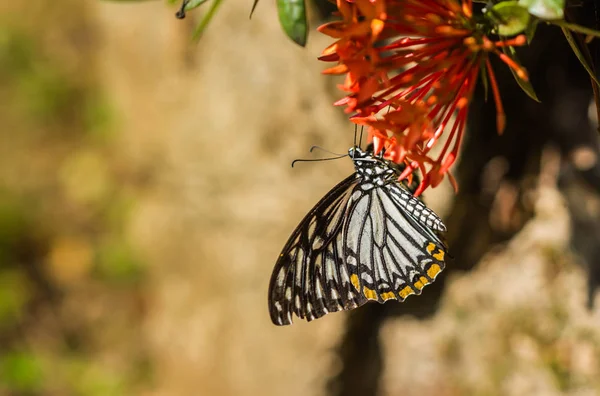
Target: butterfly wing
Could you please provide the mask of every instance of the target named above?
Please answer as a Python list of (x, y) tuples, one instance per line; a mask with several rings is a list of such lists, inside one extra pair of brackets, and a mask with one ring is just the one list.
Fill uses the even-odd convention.
[(376, 188), (356, 201), (354, 208), (348, 219), (348, 224), (345, 228), (345, 256), (354, 290), (367, 300), (374, 300), (381, 303), (391, 299), (402, 301), (411, 294), (420, 294), (423, 287), (432, 282), (445, 266), (446, 247), (442, 240), (433, 232), (429, 225), (437, 218), (442, 226), (441, 220), (431, 211), (423, 206), (417, 217), (407, 210), (407, 205), (423, 204), (414, 198), (400, 202), (396, 195), (401, 187), (395, 184), (389, 184), (380, 188)]
[(422, 226), (430, 230), (434, 230), (440, 232), (446, 232), (446, 228), (442, 221), (432, 210), (428, 208), (417, 198), (408, 191), (399, 183), (392, 183), (385, 186), (388, 191), (392, 199), (407, 212)]
[(300, 223), (289, 238), (276, 263), (269, 286), (269, 309), (272, 322), (277, 325), (292, 324), (292, 313), (299, 317), (311, 320), (324, 315), (328, 312), (340, 310), (348, 303), (341, 295), (340, 278), (348, 274), (342, 269), (343, 247), (341, 239), (343, 225), (349, 209), (352, 193), (358, 184), (357, 176), (353, 174), (341, 182), (322, 198)]
[(333, 188), (309, 213), (295, 229), (280, 255), (274, 269), (269, 288), (269, 309), (272, 321), (277, 325), (292, 324), (292, 315), (311, 321), (330, 312), (353, 309), (371, 300), (382, 302), (392, 299), (402, 301), (411, 294), (420, 294), (423, 287), (432, 282), (444, 268), (445, 243), (431, 230), (444, 231), (445, 227), (437, 215), (397, 184), (393, 183), (365, 191), (360, 188), (360, 181), (353, 174)]

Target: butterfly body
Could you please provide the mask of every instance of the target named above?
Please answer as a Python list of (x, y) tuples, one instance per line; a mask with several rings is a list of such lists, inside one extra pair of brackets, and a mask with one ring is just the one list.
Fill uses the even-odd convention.
[(420, 294), (423, 287), (432, 282), (444, 266), (445, 245), (437, 234), (446, 230), (440, 218), (416, 198), (397, 180), (400, 172), (397, 165), (370, 152), (354, 147), (349, 150), (349, 157), (353, 160), (356, 172), (334, 187), (305, 217), (291, 235), (276, 263), (269, 287), (269, 309), (272, 321), (277, 325), (292, 324), (292, 315), (311, 321), (328, 313), (355, 308), (371, 300), (382, 303), (388, 300), (403, 300), (411, 294)]

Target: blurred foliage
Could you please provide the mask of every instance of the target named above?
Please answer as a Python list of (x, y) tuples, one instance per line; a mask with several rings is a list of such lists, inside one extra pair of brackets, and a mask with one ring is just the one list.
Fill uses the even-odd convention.
[(0, 357), (0, 381), (4, 386), (13, 391), (20, 392), (31, 392), (41, 390), (44, 377), (39, 359), (35, 354), (24, 352), (9, 352)]
[[(58, 3), (11, 3), (14, 8), (0, 23), (0, 118), (4, 122), (0, 139), (0, 395), (133, 395), (153, 379), (153, 367), (140, 326), (147, 308), (146, 283), (148, 276), (145, 265), (128, 236), (128, 226), (136, 201), (136, 169), (130, 169), (119, 153), (117, 130), (120, 117), (111, 104), (110, 94), (102, 91), (96, 69), (95, 21), (90, 21), (84, 1), (64, 0)], [(495, 289), (501, 295), (514, 293), (508, 285), (499, 286), (494, 271), (477, 280), (467, 279), (455, 289), (463, 299), (447, 308), (438, 326), (412, 328), (400, 324), (394, 332), (403, 338), (395, 344), (411, 347), (420, 335), (429, 337), (445, 328), (447, 318), (457, 321), (456, 329), (440, 340), (446, 357), (443, 373), (450, 376), (462, 394), (503, 395), (501, 387), (508, 373), (519, 373), (527, 360), (542, 373), (550, 372), (558, 390), (571, 390), (586, 381), (598, 389), (599, 338), (596, 331), (585, 332), (586, 315), (569, 313), (564, 291), (572, 289), (572, 282), (544, 287), (555, 294), (521, 300), (529, 309), (507, 308), (486, 300)], [(250, 310), (246, 304), (260, 274), (249, 266), (241, 288), (227, 271), (216, 281), (226, 285), (223, 300), (215, 299), (188, 321), (188, 311), (182, 309), (187, 320), (168, 323), (180, 333), (184, 350), (193, 337), (215, 350), (203, 351), (203, 361), (192, 366), (189, 358), (177, 359), (176, 371), (186, 365), (195, 378), (216, 378), (219, 384), (245, 376), (246, 364), (252, 357), (272, 353), (272, 368), (313, 348), (324, 348), (324, 341), (335, 343), (334, 335), (321, 338), (322, 332), (297, 344), (260, 333)], [(462, 383), (475, 366), (483, 366), (482, 373), (491, 377), (492, 387), (476, 394), (473, 384)], [(397, 364), (396, 369), (436, 363), (419, 349), (408, 357), (413, 365)], [(520, 261), (518, 268), (506, 277), (520, 289), (530, 289)], [(294, 369), (303, 370), (319, 356), (311, 352), (300, 357)], [(277, 371), (263, 373), (248, 370), (247, 378), (269, 379), (275, 376), (288, 380)], [(511, 255), (502, 264), (502, 274), (516, 261)], [(244, 389), (253, 382), (247, 379), (230, 382)], [(487, 351), (483, 359), (471, 358), (473, 351)], [(576, 363), (578, 356), (587, 356), (593, 364)], [(241, 315), (232, 315), (225, 302), (233, 304)], [(467, 294), (478, 285), (487, 293)], [(405, 384), (413, 384), (420, 378), (412, 374)], [(199, 374), (196, 368), (206, 365), (207, 373)], [(296, 354), (282, 353), (289, 344)], [(427, 374), (424, 378), (429, 385), (435, 376)], [(168, 339), (162, 348), (175, 349)], [(252, 331), (237, 331), (241, 324)], [(303, 335), (316, 334), (313, 327)], [(218, 343), (217, 333), (226, 341)], [(257, 246), (252, 253), (263, 253)]]
[[(276, 0), (277, 10), (281, 27), (285, 34), (295, 43), (303, 47), (306, 45), (308, 33), (308, 22), (306, 10), (306, 2), (303, 0)], [(222, 0), (212, 0), (208, 8), (196, 26), (193, 35), (194, 40), (199, 39), (209, 25), (222, 3)], [(166, 0), (170, 4), (180, 3), (180, 8), (175, 15), (178, 19), (184, 19), (188, 12), (198, 8), (209, 0)], [(254, 12), (259, 0), (254, 0), (253, 4), (248, 11), (251, 17)], [(109, 0), (112, 1), (125, 3), (130, 2), (140, 2), (148, 0)]]
[[(128, 240), (126, 226), (134, 201), (130, 169), (124, 168), (115, 149), (114, 130), (119, 121), (107, 97), (99, 89), (93, 56), (94, 46), (83, 45), (94, 37), (93, 24), (87, 22), (88, 15), (84, 4), (69, 0), (62, 0), (59, 12), (51, 12), (51, 4), (17, 5), (8, 12), (20, 15), (25, 12), (32, 18), (2, 18), (0, 25), (0, 92), (3, 98), (0, 110), (4, 131), (0, 137), (0, 394), (127, 395), (147, 381), (151, 371), (139, 332), (141, 292), (140, 284), (144, 279), (144, 265)], [(108, 358), (112, 364), (102, 364)]]

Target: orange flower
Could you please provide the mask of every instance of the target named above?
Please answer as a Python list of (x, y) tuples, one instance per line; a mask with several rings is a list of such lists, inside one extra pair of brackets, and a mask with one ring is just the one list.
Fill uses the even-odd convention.
[[(523, 35), (508, 41), (493, 42), (485, 35), (489, 29), (472, 19), (472, 0), (337, 0), (342, 20), (324, 25), (318, 30), (338, 40), (323, 51), (321, 60), (338, 63), (325, 71), (325, 74), (345, 75), (345, 81), (339, 88), (349, 94), (334, 104), (346, 106), (346, 112), (351, 113), (353, 122), (369, 127), (369, 134), (375, 144), (376, 153), (385, 148), (385, 157), (399, 163), (404, 161), (409, 165), (401, 177), (406, 177), (415, 169), (419, 168), (424, 176), (416, 196), (429, 186), (437, 186), (456, 160), (466, 123), (468, 108), (480, 70), (486, 69), (497, 107), (499, 133), (504, 129), (505, 118), (495, 78), (488, 59), (489, 53), (495, 53), (523, 79), (527, 79), (527, 73), (509, 57), (499, 51), (499, 47), (510, 45), (523, 45), (526, 41)], [(444, 146), (436, 159), (431, 158), (430, 151), (443, 134), (447, 134)], [(456, 183), (451, 177), (451, 182), (456, 187)]]

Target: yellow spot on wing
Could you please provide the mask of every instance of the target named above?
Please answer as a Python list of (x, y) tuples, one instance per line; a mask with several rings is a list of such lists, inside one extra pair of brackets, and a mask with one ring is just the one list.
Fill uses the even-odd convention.
[(373, 290), (370, 289), (365, 286), (364, 288), (363, 286), (363, 293), (366, 298), (372, 300), (377, 300), (377, 293)]
[(427, 274), (430, 278), (434, 279), (441, 270), (440, 266), (437, 264), (432, 264), (428, 270), (427, 269)]
[(433, 243), (429, 243), (426, 248), (427, 252), (431, 253), (430, 254), (438, 247)]
[(381, 296), (384, 301), (390, 300), (391, 299), (395, 299), (395, 296), (393, 292), (385, 292), (387, 293), (382, 293)]
[(440, 261), (444, 261), (444, 251), (440, 249), (439, 253), (431, 255), (434, 257), (434, 258)]
[[(428, 253), (433, 257), (439, 261), (444, 261), (445, 252), (440, 248), (433, 243), (430, 242), (425, 248)], [(438, 253), (434, 253), (437, 249)]]
[(405, 298), (409, 295), (414, 293), (414, 292), (412, 288), (413, 287), (407, 286), (400, 291), (399, 292), (400, 297), (404, 299)]
[(425, 285), (426, 285), (429, 283), (428, 279), (422, 276), (421, 276), (419, 280), (418, 281), (414, 283), (415, 288), (416, 288), (419, 290), (423, 289)]
[(360, 291), (360, 284), (358, 276), (356, 274), (352, 274), (350, 278), (352, 284), (358, 292), (359, 289)]

